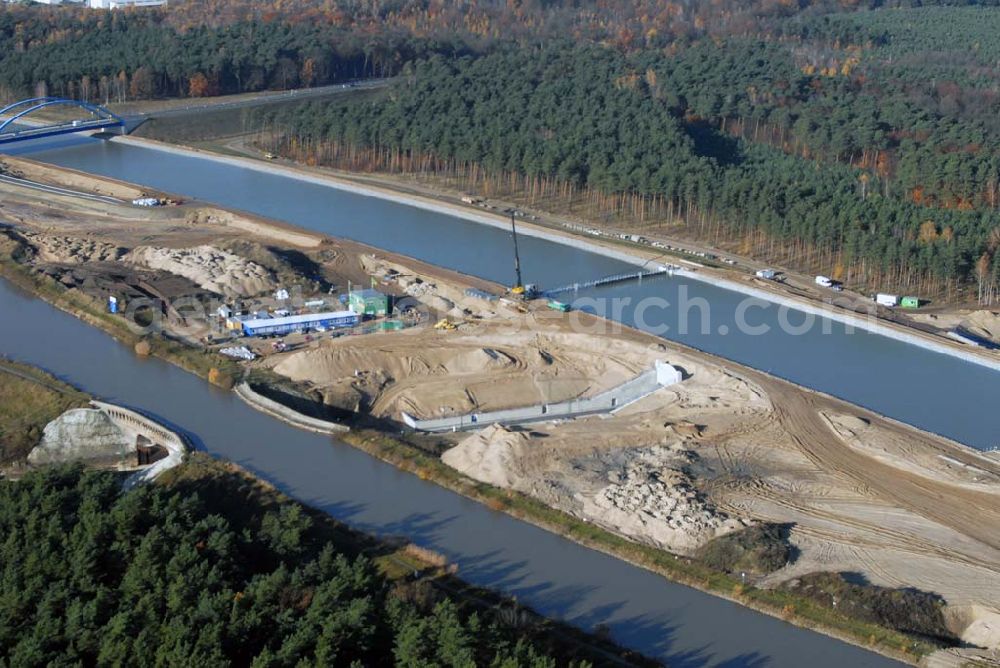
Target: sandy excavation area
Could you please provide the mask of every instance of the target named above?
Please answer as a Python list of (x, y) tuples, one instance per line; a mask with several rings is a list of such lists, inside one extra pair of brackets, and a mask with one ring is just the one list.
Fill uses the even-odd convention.
[[(589, 316), (469, 297), (466, 287), (497, 290), (495, 286), (369, 248), (206, 207), (187, 206), (151, 211), (48, 198), (0, 183), (0, 225), (27, 245), (27, 264), (96, 299), (109, 284), (150, 284), (162, 292), (244, 293), (296, 282), (343, 290), (348, 282), (366, 286), (374, 275), (381, 290), (410, 300), (424, 313), (418, 326), (402, 331), (332, 338), (254, 362), (312, 387), (325, 402), (396, 423), (402, 410), (424, 418), (590, 396), (627, 380), (661, 359), (684, 370), (684, 379), (610, 415), (444, 435), (443, 461), (474, 479), (521, 492), (636, 540), (686, 554), (712, 538), (760, 521), (790, 524), (796, 559), (757, 584), (775, 587), (801, 574), (842, 570), (877, 585), (913, 587), (943, 596), (953, 630), (971, 644), (1000, 648), (1000, 460), (739, 366), (614, 325), (598, 335)], [(432, 328), (440, 317), (455, 325), (454, 331)]]
[(40, 162), (25, 158), (3, 155), (0, 159), (0, 173), (37, 182), (130, 201), (142, 197), (160, 197), (161, 193), (116, 180), (96, 176), (66, 168), (56, 167)]
[(328, 403), (351, 410), (361, 410), (381, 418), (398, 419), (402, 410), (420, 418), (481, 412), (545, 402), (551, 403), (592, 395), (620, 384), (652, 365), (653, 355), (641, 346), (614, 345), (609, 351), (599, 339), (570, 333), (509, 333), (505, 324), (480, 323), (443, 337), (428, 327), (363, 337), (345, 337), (325, 342), (321, 347), (275, 358), (274, 370), (294, 380), (307, 382), (321, 389)]
[[(278, 287), (300, 288), (305, 298), (346, 290), (348, 283), (366, 284), (370, 277), (359, 258), (372, 249), (347, 242), (338, 242), (278, 224), (212, 207), (195, 204), (147, 209), (45, 194), (0, 183), (0, 230), (24, 246), (25, 260), (33, 269), (102, 303), (112, 294), (128, 302), (140, 298), (169, 300), (192, 297), (203, 304), (208, 315), (221, 303), (254, 305), (261, 299), (268, 300)], [(165, 325), (192, 342), (219, 331), (217, 323), (187, 318), (168, 310)], [(72, 173), (57, 185), (78, 186), (80, 190), (101, 191), (102, 187), (84, 188)], [(113, 181), (102, 190), (116, 187)]]
[[(636, 540), (688, 554), (712, 538), (760, 521), (790, 524), (796, 560), (759, 583), (773, 587), (800, 575), (818, 571), (841, 571), (880, 586), (915, 587), (944, 597), (952, 630), (974, 645), (1000, 647), (1000, 460), (747, 369), (623, 328), (604, 336), (582, 333), (570, 319), (534, 305), (527, 314), (497, 306), (477, 310), (457, 297), (449, 313), (464, 316), (455, 332), (427, 327), (365, 338), (347, 337), (326, 342), (315, 350), (271, 358), (274, 370), (312, 385), (332, 404), (395, 421), (403, 410), (420, 417), (485, 410), (589, 395), (615, 385), (659, 359), (684, 369), (685, 380), (610, 415), (445, 435), (450, 444), (442, 461), (475, 479), (526, 494)], [(438, 282), (430, 292), (455, 296)], [(405, 264), (391, 267), (407, 276)]]
[[(695, 457), (686, 445), (688, 437), (699, 440), (706, 431), (725, 431), (747, 416), (768, 412), (768, 402), (759, 390), (745, 379), (629, 331), (612, 338), (574, 331), (574, 321), (533, 305), (530, 312), (467, 320), (452, 332), (425, 327), (365, 337), (347, 337), (326, 341), (318, 348), (270, 358), (267, 363), (278, 373), (316, 388), (328, 404), (398, 422), (402, 411), (424, 418), (487, 411), (591, 396), (617, 386), (652, 367), (657, 359), (680, 367), (689, 377), (681, 384), (665, 388), (612, 416), (539, 424), (509, 430), (497, 425), (478, 433), (449, 436), (457, 445), (443, 455), (446, 463), (475, 479), (528, 493), (640, 540), (686, 553), (713, 537), (746, 525), (741, 519), (718, 512), (698, 491), (687, 471)], [(697, 425), (686, 420), (694, 413), (702, 421)]]
[(275, 289), (278, 284), (274, 273), (261, 265), (235, 254), (210, 245), (201, 245), (189, 248), (169, 248), (142, 246), (135, 248), (122, 258), (124, 262), (142, 267), (164, 271), (184, 277), (208, 291), (230, 297), (239, 297), (263, 294)]
[(909, 318), (917, 322), (930, 325), (948, 331), (959, 329), (964, 330), (993, 343), (1000, 344), (1000, 313), (985, 309), (972, 310), (968, 308), (952, 312), (909, 314)]

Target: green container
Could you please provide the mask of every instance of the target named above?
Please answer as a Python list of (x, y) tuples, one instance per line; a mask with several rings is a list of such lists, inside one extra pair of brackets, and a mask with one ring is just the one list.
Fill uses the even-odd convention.
[(568, 312), (571, 308), (569, 304), (554, 300), (549, 300), (547, 304), (548, 308), (564, 312)]
[(900, 304), (902, 308), (906, 308), (913, 309), (920, 307), (920, 300), (916, 297), (908, 296), (902, 298)]

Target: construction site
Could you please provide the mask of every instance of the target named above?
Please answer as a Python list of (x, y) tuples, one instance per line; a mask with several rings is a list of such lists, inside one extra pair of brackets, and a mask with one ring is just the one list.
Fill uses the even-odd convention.
[[(148, 209), (48, 196), (0, 182), (3, 249), (19, 263), (104, 306), (112, 293), (126, 304), (142, 298), (164, 303), (161, 315), (168, 335), (206, 349), (247, 349), (244, 368), (266, 370), (303, 388), (315, 401), (390, 431), (423, 430), (446, 464), (474, 480), (521, 493), (636, 541), (683, 555), (693, 555), (710, 540), (762, 523), (786, 525), (795, 556), (774, 572), (749, 574), (756, 585), (776, 587), (817, 571), (846, 572), (869, 584), (925, 590), (943, 598), (949, 630), (968, 644), (1000, 648), (1000, 460), (745, 367), (535, 297), (519, 275), (513, 286), (501, 286), (367, 247), (215, 208), (190, 203)], [(298, 294), (297, 309), (308, 314), (310, 304), (365, 311), (373, 293), (349, 297), (357, 286), (387, 297), (386, 313), (362, 313), (354, 326), (305, 330), (265, 339), (225, 327), (234, 314), (291, 311), (280, 291)], [(115, 197), (140, 194), (109, 181), (34, 169), (33, 177)], [(490, 417), (532, 409), (516, 420)]]

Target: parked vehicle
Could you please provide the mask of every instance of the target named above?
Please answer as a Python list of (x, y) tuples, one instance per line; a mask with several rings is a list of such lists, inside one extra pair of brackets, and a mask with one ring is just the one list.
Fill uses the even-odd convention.
[(895, 295), (884, 293), (878, 293), (875, 298), (876, 303), (879, 305), (889, 307), (896, 307), (899, 303), (899, 297)]

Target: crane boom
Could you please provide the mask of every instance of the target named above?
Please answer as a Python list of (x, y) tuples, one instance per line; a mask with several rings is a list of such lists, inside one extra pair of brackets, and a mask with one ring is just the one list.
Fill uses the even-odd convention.
[(520, 263), (515, 218), (513, 212), (511, 215), (511, 225), (513, 241), (516, 279), (516, 283), (514, 289), (519, 291), (523, 291), (523, 286)]

